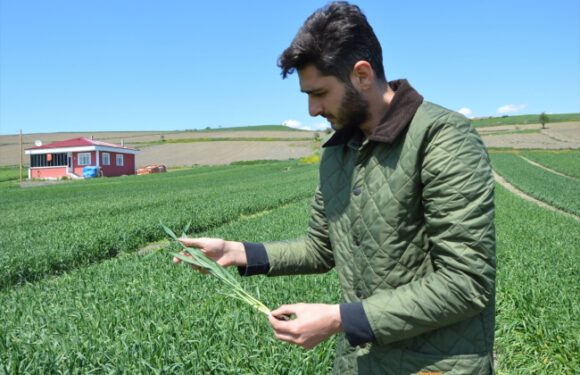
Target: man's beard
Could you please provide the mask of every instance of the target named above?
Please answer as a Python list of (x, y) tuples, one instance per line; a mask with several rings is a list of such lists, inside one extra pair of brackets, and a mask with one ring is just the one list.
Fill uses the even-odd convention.
[(345, 93), (339, 110), (335, 120), (335, 124), (339, 128), (334, 130), (357, 128), (370, 118), (369, 104), (355, 88), (349, 82), (345, 84)]

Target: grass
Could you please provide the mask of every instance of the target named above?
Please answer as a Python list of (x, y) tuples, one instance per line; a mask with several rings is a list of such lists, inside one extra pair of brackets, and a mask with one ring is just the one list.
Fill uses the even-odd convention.
[(492, 152), (490, 155), (494, 169), (514, 186), (526, 193), (536, 198), (567, 212), (580, 216), (580, 185), (576, 179), (571, 178), (558, 175), (532, 165), (514, 153), (508, 152)]
[[(531, 114), (529, 115), (519, 115), (503, 117), (495, 117), (476, 119), (472, 119), (472, 124), (476, 127), (510, 125), (539, 124), (539, 114)], [(580, 121), (580, 113), (571, 113), (569, 114), (548, 114), (549, 120), (548, 124), (552, 122)]]

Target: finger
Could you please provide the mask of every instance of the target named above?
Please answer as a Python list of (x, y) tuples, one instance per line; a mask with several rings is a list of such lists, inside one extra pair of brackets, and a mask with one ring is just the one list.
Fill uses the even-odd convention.
[[(184, 260), (176, 256), (173, 257), (173, 262), (177, 264), (181, 263)], [(188, 253), (185, 251), (183, 251), (179, 253), (180, 256), (185, 257), (191, 258), (192, 256)]]
[(190, 238), (182, 237), (177, 239), (184, 245), (188, 247), (194, 247), (199, 248), (201, 249), (205, 247), (206, 243), (203, 238)]
[(275, 337), (280, 340), (286, 342), (294, 344), (298, 344), (296, 342), (296, 338), (293, 336), (289, 334), (285, 334), (277, 333), (275, 331)]
[(271, 314), (268, 319), (276, 335), (281, 334), (291, 335), (293, 331), (293, 326), (294, 326), (291, 321), (282, 320), (276, 316)]
[(271, 311), (272, 316), (280, 316), (284, 315), (286, 316), (290, 316), (294, 314), (297, 315), (297, 305), (283, 305), (276, 308), (277, 309)]
[(275, 315), (277, 316), (273, 316), (278, 320), (283, 321), (287, 321), (292, 320), (292, 316), (290, 315)]

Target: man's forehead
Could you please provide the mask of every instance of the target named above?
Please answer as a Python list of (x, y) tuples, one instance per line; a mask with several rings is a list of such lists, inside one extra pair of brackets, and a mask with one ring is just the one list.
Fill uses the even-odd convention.
[(339, 81), (336, 77), (323, 75), (314, 65), (309, 65), (297, 71), (298, 73), (301, 91), (307, 93), (327, 88), (330, 85), (335, 84)]

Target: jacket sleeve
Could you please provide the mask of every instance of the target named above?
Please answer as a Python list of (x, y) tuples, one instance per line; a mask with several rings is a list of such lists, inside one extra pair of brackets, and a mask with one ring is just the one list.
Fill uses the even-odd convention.
[(294, 240), (288, 241), (273, 242), (264, 244), (267, 254), (270, 267), (268, 275), (273, 276), (281, 275), (304, 274), (321, 273), (326, 272), (334, 267), (334, 259), (328, 235), (328, 224), (324, 214), (324, 203), (320, 189), (317, 189), (312, 202), (308, 231), (306, 237)]
[(495, 268), (494, 181), (488, 155), (480, 138), (465, 118), (454, 117), (433, 126), (427, 133), (423, 142), (421, 178), (423, 185), (422, 197), (426, 230), (429, 240), (429, 249), (433, 272), (421, 278), (392, 290), (383, 291), (363, 300), (363, 306), (377, 342), (385, 344), (413, 337), (429, 331), (473, 317), (486, 308), (495, 294)]

